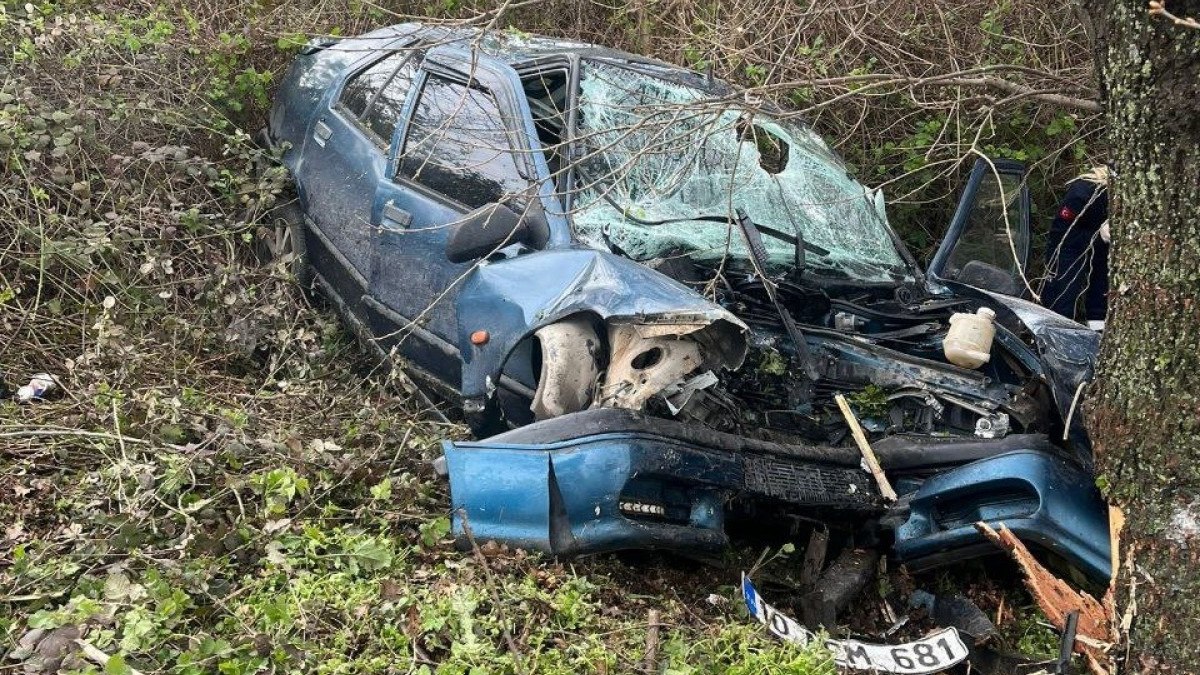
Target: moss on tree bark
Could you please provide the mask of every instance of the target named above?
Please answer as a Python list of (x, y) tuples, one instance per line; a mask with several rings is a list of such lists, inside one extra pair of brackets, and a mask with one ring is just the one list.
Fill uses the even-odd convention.
[[(1087, 0), (1100, 32), (1097, 48), (1112, 164), (1117, 175), (1111, 190), (1110, 316), (1088, 412), (1101, 481), (1111, 501), (1125, 511), (1128, 526), (1122, 540), (1122, 568), (1118, 584), (1118, 615), (1134, 612), (1129, 641), (1116, 655), (1123, 672), (1200, 673), (1200, 185), (1200, 31), (1149, 13), (1146, 0)], [(1200, 0), (1168, 0), (1167, 7), (1174, 14), (1200, 17)]]

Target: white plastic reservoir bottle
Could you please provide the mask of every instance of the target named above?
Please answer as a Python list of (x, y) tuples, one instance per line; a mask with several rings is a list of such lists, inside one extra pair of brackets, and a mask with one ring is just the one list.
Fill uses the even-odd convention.
[(977, 368), (990, 361), (990, 352), (995, 332), (994, 321), (996, 312), (986, 307), (980, 307), (975, 314), (955, 313), (949, 319), (950, 327), (944, 339), (944, 354), (948, 361), (961, 367), (973, 369)]

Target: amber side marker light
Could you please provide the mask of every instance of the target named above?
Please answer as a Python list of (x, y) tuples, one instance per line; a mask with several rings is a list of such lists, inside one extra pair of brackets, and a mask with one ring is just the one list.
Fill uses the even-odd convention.
[(480, 346), (484, 345), (488, 342), (490, 337), (488, 332), (484, 330), (476, 330), (470, 336), (470, 340), (473, 345)]

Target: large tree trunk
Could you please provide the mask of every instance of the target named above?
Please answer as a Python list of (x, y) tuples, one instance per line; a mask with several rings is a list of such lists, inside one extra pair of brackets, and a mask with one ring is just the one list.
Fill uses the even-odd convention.
[[(1111, 158), (1117, 177), (1112, 187), (1110, 219), (1112, 229), (1110, 314), (1089, 412), (1101, 483), (1110, 498), (1127, 516), (1117, 597), (1118, 616), (1132, 610), (1131, 650), (1120, 652), (1124, 672), (1200, 673), (1200, 190), (1200, 30), (1148, 12), (1147, 0), (1088, 0), (1098, 28), (1098, 52)], [(1166, 9), (1179, 16), (1200, 17), (1200, 0), (1166, 0)]]

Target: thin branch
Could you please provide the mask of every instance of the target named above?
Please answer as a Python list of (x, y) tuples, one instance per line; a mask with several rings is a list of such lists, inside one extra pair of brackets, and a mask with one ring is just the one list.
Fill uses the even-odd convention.
[(1160, 15), (1170, 20), (1175, 24), (1194, 29), (1200, 29), (1200, 21), (1192, 17), (1180, 17), (1172, 13), (1166, 9), (1166, 0), (1150, 0), (1148, 7), (1150, 15)]

